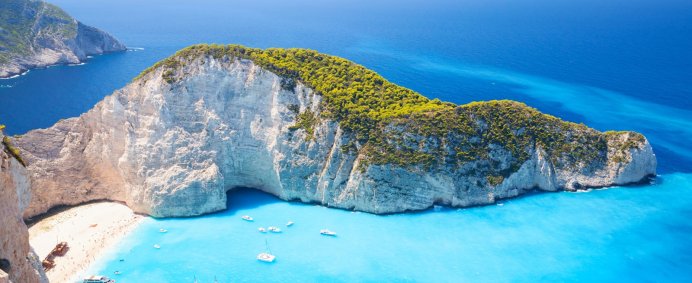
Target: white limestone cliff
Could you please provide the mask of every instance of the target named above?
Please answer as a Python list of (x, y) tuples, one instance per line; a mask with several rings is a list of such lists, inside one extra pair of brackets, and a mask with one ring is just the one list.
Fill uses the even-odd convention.
[[(29, 204), (30, 198), (30, 183), (29, 174), (25, 167), (7, 152), (4, 144), (0, 144), (0, 282), (25, 282), (30, 283), (47, 281), (38, 257), (30, 247), (28, 230), (23, 220), (22, 213)], [(0, 141), (5, 137), (0, 129)]]
[[(363, 157), (356, 152), (340, 150), (355, 139), (335, 121), (320, 119), (310, 140), (304, 129), (290, 130), (296, 119), (296, 105), (300, 113), (308, 109), (319, 114), (321, 96), (301, 83), (289, 90), (282, 88), (281, 77), (245, 59), (204, 57), (186, 59), (178, 71), (183, 79), (170, 84), (164, 81), (160, 67), (106, 98), (80, 117), (63, 120), (50, 128), (32, 131), (14, 141), (21, 149), (31, 171), (33, 199), (24, 217), (38, 215), (57, 205), (72, 205), (99, 199), (123, 201), (136, 211), (158, 217), (197, 215), (226, 209), (226, 192), (239, 187), (253, 187), (284, 199), (319, 203), (327, 206), (377, 213), (390, 213), (426, 209), (436, 203), (459, 207), (494, 203), (498, 199), (514, 197), (533, 189), (556, 191), (634, 183), (656, 173), (656, 158), (645, 138), (616, 159), (610, 157), (622, 154), (616, 139), (629, 139), (629, 133), (616, 133), (608, 146), (609, 159), (605, 162), (569, 167), (555, 167), (540, 147), (529, 149), (532, 157), (499, 184), (491, 185), (479, 168), (483, 161), (470, 162), (460, 166), (432, 166), (361, 165)], [(505, 150), (498, 146), (491, 151), (490, 158), (502, 165), (512, 156)]]

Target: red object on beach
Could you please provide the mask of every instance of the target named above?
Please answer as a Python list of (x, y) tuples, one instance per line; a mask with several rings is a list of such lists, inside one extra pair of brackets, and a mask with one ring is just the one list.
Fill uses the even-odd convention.
[(59, 242), (51, 252), (51, 255), (56, 256), (64, 256), (69, 249), (67, 242)]

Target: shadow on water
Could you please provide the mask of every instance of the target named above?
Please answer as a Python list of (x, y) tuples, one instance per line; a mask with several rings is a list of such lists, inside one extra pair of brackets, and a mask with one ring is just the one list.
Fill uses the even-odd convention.
[(229, 190), (226, 194), (227, 196), (227, 212), (234, 212), (238, 210), (252, 209), (279, 202), (284, 202), (284, 201), (270, 194), (254, 188), (244, 187), (240, 187)]

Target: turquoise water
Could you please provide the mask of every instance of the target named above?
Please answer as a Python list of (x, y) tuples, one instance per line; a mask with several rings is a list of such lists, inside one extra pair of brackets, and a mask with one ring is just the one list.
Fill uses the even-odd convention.
[[(94, 57), (83, 66), (59, 66), (33, 71), (16, 79), (0, 80), (0, 123), (7, 124), (9, 134), (20, 134), (85, 112), (106, 95), (123, 86), (146, 67), (188, 45), (203, 42), (238, 43), (256, 47), (305, 47), (344, 57), (371, 68), (392, 81), (431, 97), (457, 103), (493, 99), (516, 99), (547, 113), (604, 130), (638, 130), (650, 139), (658, 158), (660, 176), (654, 185), (572, 193), (538, 194), (508, 201), (504, 205), (385, 216), (377, 216), (280, 201), (252, 190), (230, 194), (230, 211), (198, 218), (149, 220), (122, 242), (116, 253), (99, 260), (88, 272), (110, 274), (119, 269), (118, 282), (192, 282), (194, 275), (202, 282), (222, 281), (440, 281), (445, 282), (477, 281), (692, 282), (692, 146), (692, 0), (413, 0), (283, 1), (199, 0), (53, 0), (82, 21), (110, 32), (136, 50)], [(253, 258), (264, 249), (265, 236), (278, 259), (273, 265), (262, 264)], [(278, 225), (286, 231), (280, 235), (261, 235), (255, 230), (259, 226)], [(338, 238), (322, 238), (317, 232), (325, 226), (339, 233)], [(238, 219), (246, 213), (256, 218), (254, 225)], [(282, 225), (290, 219), (297, 223), (289, 229)], [(165, 234), (157, 233), (162, 226), (171, 231)]]
[[(149, 219), (92, 268), (89, 273), (113, 274), (117, 270), (123, 274), (112, 276), (120, 282), (177, 282), (193, 282), (194, 276), (201, 282), (213, 282), (215, 277), (221, 282), (427, 282), (534, 282), (538, 281), (587, 282), (688, 282), (692, 275), (689, 265), (692, 255), (690, 241), (692, 209), (692, 176), (688, 174), (673, 174), (660, 177), (655, 185), (590, 191), (585, 193), (547, 193), (506, 201), (501, 205), (462, 209), (441, 209), (418, 213), (381, 216), (281, 201), (261, 192), (248, 189), (229, 193), (230, 210), (204, 217), (180, 219)], [(265, 239), (277, 260), (271, 264), (256, 261), (255, 256), (265, 250)], [(277, 225), (284, 231), (279, 234), (261, 234), (256, 228)], [(328, 228), (338, 233), (336, 238), (320, 236), (319, 229)], [(254, 217), (255, 222), (246, 222), (239, 217), (246, 214)], [(296, 223), (290, 227), (284, 227), (289, 219)], [(159, 233), (160, 228), (168, 229), (168, 233)], [(159, 243), (160, 249), (152, 248)]]

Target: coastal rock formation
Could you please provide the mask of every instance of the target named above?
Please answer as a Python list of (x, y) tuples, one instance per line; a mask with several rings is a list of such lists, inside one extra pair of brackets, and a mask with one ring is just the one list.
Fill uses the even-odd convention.
[[(517, 102), (507, 101), (478, 102), (460, 106), (427, 99), (412, 91), (392, 84), (371, 71), (343, 59), (307, 50), (253, 49), (236, 46), (193, 46), (150, 68), (130, 84), (106, 98), (80, 117), (63, 120), (50, 128), (32, 131), (14, 140), (28, 164), (32, 177), (32, 201), (24, 217), (37, 215), (58, 204), (72, 205), (99, 199), (123, 201), (136, 211), (158, 217), (197, 215), (226, 209), (226, 191), (241, 187), (256, 188), (286, 200), (320, 203), (327, 206), (376, 213), (391, 213), (425, 209), (437, 204), (460, 207), (488, 204), (536, 189), (545, 191), (574, 190), (639, 182), (655, 174), (656, 160), (650, 145), (642, 135), (634, 132), (599, 132), (582, 125), (565, 122)], [(373, 86), (380, 92), (361, 95)]]
[(93, 27), (85, 25), (71, 17), (58, 7), (41, 1), (33, 0), (3, 0), (0, 10), (0, 78), (19, 74), (31, 68), (42, 67), (57, 64), (73, 64), (83, 62), (90, 55), (126, 50), (125, 46), (107, 33)]
[[(31, 184), (28, 171), (12, 154), (4, 141), (0, 146), (0, 224), (0, 269), (0, 282), (47, 282), (39, 258), (33, 251), (29, 243), (29, 233), (22, 217), (24, 209), (29, 205)], [(6, 139), (0, 128), (0, 140)]]

